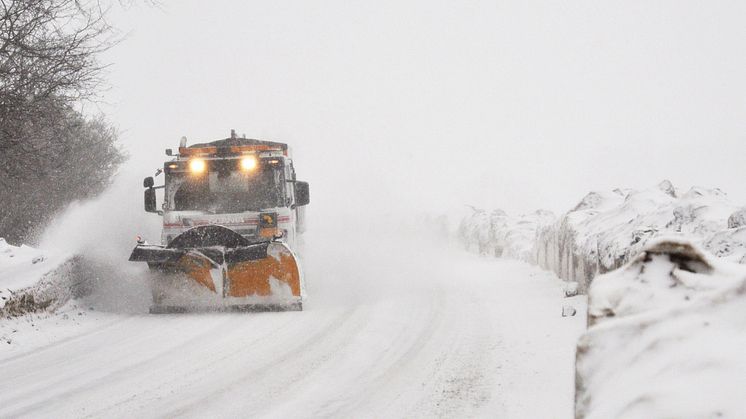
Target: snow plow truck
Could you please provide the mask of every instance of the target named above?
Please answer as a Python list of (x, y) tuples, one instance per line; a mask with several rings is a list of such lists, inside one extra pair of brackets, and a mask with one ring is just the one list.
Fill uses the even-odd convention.
[[(183, 137), (177, 154), (167, 148), (166, 155), (171, 157), (156, 174), (164, 173), (165, 183), (155, 187), (154, 177), (146, 177), (143, 182), (145, 211), (159, 214), (164, 218), (160, 245), (149, 244), (140, 238), (128, 260), (136, 262), (146, 262), (150, 268), (153, 299), (150, 313), (164, 313), (197, 310), (222, 310), (229, 309), (270, 311), (301, 310), (305, 293), (301, 270), (294, 249), (298, 236), (304, 231), (305, 207), (310, 201), (308, 183), (297, 180), (292, 158), (287, 144), (239, 137), (232, 130), (230, 138), (187, 146)], [(158, 209), (156, 192), (159, 188), (163, 190), (162, 204)]]

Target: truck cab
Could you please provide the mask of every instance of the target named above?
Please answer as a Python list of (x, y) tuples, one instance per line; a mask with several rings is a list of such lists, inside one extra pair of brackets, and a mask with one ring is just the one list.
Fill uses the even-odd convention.
[[(171, 160), (165, 162), (162, 171), (165, 177), (165, 185), (156, 187), (152, 176), (145, 179), (145, 211), (162, 214), (163, 218), (162, 244), (168, 246), (174, 238), (194, 227), (208, 225), (219, 225), (229, 228), (252, 242), (280, 239), (294, 249), (297, 237), (305, 228), (305, 207), (310, 201), (308, 183), (297, 180), (294, 164), (287, 144), (253, 139), (237, 138), (233, 131), (230, 138), (187, 146), (184, 138), (176, 156)], [(164, 189), (164, 198), (159, 210), (156, 202), (155, 189)], [(166, 155), (173, 155), (172, 150), (167, 150)]]

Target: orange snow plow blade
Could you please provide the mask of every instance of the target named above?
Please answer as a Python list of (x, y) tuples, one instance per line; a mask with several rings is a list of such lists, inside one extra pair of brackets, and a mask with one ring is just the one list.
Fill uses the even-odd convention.
[(186, 274), (195, 281), (214, 292), (217, 292), (214, 277), (215, 273), (213, 269), (222, 268), (219, 273), (223, 276), (224, 292), (225, 297), (270, 296), (283, 291), (282, 288), (287, 287), (283, 295), (301, 296), (300, 272), (295, 257), (285, 244), (277, 242), (269, 242), (267, 246), (267, 256), (263, 258), (254, 260), (229, 261), (222, 267), (214, 267), (210, 259), (200, 253), (187, 253), (180, 257), (175, 265), (176, 269)]
[(238, 262), (228, 267), (227, 275), (230, 283), (228, 295), (234, 297), (244, 297), (253, 295), (266, 296), (272, 295), (274, 286), (287, 286), (292, 296), (301, 297), (300, 271), (296, 259), (288, 247), (282, 243), (270, 242), (267, 249), (268, 257), (263, 259)]
[[(171, 276), (199, 284), (199, 288), (207, 289), (218, 298), (219, 308), (243, 308), (251, 310), (301, 310), (303, 288), (301, 273), (296, 257), (285, 243), (274, 241), (252, 243), (231, 230), (220, 226), (212, 225), (194, 228), (175, 238), (168, 247), (139, 244), (133, 251), (129, 260), (147, 262), (151, 268)], [(162, 305), (154, 294), (154, 306)], [(156, 308), (156, 311), (183, 311)], [(189, 304), (199, 306), (203, 304)]]

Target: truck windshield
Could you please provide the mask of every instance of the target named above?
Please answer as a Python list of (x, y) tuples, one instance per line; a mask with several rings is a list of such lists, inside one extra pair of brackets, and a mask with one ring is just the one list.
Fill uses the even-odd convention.
[(214, 172), (201, 176), (195, 176), (188, 174), (174, 175), (170, 182), (171, 189), (176, 188), (173, 197), (173, 209), (178, 211), (193, 210), (214, 213), (234, 213), (248, 211), (257, 211), (263, 209), (283, 206), (284, 182), (282, 175), (282, 171), (272, 167), (260, 166), (256, 172), (249, 174), (238, 172), (219, 174)]

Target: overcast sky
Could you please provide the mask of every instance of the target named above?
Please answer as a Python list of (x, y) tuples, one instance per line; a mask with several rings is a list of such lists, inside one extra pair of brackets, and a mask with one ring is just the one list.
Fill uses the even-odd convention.
[(697, 185), (723, 188), (737, 202), (746, 202), (746, 1), (449, 1), (177, 1), (161, 0), (161, 8), (142, 6), (113, 11), (111, 22), (128, 36), (103, 58), (112, 65), (108, 77), (111, 88), (101, 109), (122, 131), (122, 139), (133, 158), (127, 173), (143, 177), (163, 163), (165, 147), (175, 147), (183, 134), (192, 142), (224, 138), (232, 127), (249, 137), (285, 141), (294, 148), (299, 176), (311, 182), (313, 205), (325, 212), (332, 207), (435, 210), (467, 203), (514, 212), (537, 209), (569, 210), (588, 190), (650, 186), (667, 177), (679, 187)]

